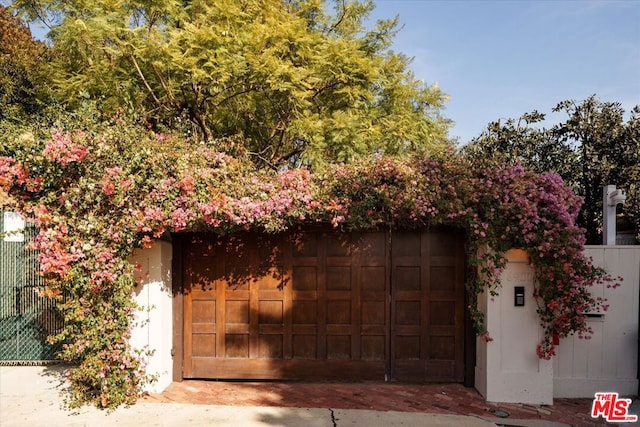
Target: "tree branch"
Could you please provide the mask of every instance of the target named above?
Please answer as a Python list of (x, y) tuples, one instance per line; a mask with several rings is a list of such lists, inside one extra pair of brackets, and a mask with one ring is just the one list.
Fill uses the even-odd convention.
[(153, 63), (151, 65), (153, 70), (155, 74), (158, 78), (162, 87), (169, 98), (170, 102), (175, 105), (175, 99), (172, 93), (161, 74), (157, 69)]
[(342, 12), (340, 17), (337, 22), (332, 25), (327, 32), (328, 33), (329, 33), (337, 29), (344, 19), (346, 15), (347, 10), (346, 9), (345, 0), (342, 0)]
[(254, 152), (248, 152), (248, 154), (253, 156), (256, 157), (263, 162), (270, 168), (275, 171), (278, 171), (278, 168), (267, 159), (262, 156), (261, 154)]
[(133, 54), (130, 54), (129, 57), (133, 63), (139, 75), (148, 91), (155, 101), (159, 106), (169, 112), (169, 108), (164, 105), (157, 97), (148, 83)]
[(289, 160), (292, 157), (296, 155), (301, 154), (304, 150), (304, 148), (297, 148), (286, 154), (282, 156), (278, 159), (278, 163)]
[(214, 105), (217, 107), (224, 103), (225, 102), (237, 96), (256, 90), (256, 87), (253, 85), (248, 85), (250, 86), (246, 89), (238, 92), (232, 93), (234, 94), (229, 95), (218, 102)]
[(191, 117), (193, 122), (196, 123), (203, 133), (203, 137), (206, 142), (213, 141), (213, 136), (209, 128), (206, 123), (206, 118), (199, 112), (197, 107), (199, 100), (200, 95), (200, 91), (192, 81), (191, 86), (194, 95), (194, 99), (193, 103), (189, 108), (189, 113)]
[(323, 92), (328, 89), (330, 89), (340, 85), (341, 82), (337, 81), (334, 81), (334, 82), (326, 84), (326, 85), (320, 88), (316, 89), (314, 94), (312, 97), (312, 99), (314, 99)]

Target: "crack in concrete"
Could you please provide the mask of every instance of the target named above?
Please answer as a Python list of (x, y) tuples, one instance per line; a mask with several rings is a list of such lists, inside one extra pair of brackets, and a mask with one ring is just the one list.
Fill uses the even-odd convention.
[(331, 414), (331, 420), (333, 424), (333, 427), (337, 427), (337, 420), (335, 416), (334, 410), (330, 408), (329, 409), (329, 410)]

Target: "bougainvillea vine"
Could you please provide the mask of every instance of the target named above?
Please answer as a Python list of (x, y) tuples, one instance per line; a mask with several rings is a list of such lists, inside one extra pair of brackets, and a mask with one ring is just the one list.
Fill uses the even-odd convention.
[[(26, 130), (4, 143), (0, 152), (0, 186), (16, 200), (14, 207), (40, 229), (32, 245), (38, 250), (42, 273), (48, 282), (43, 294), (60, 300), (67, 325), (55, 339), (65, 344), (59, 357), (76, 365), (70, 372), (69, 406), (90, 403), (107, 409), (134, 402), (147, 380), (142, 350), (132, 348), (129, 343), (136, 307), (132, 299), (135, 267), (128, 262), (133, 250), (171, 233), (194, 229), (225, 233), (248, 229), (276, 232), (295, 226), (322, 223), (345, 229), (420, 228), (444, 224), (467, 229), (470, 263), (480, 274), (470, 276), (467, 287), (471, 302), (469, 309), (480, 337), (491, 340), (476, 302), (479, 292), (497, 292), (506, 249), (521, 248), (527, 251), (537, 274), (536, 296), (545, 337), (538, 345), (538, 357), (550, 358), (555, 352), (553, 336), (590, 335), (585, 314), (604, 307), (604, 300), (592, 297), (588, 290), (593, 284), (615, 281), (583, 256), (584, 232), (574, 224), (581, 202), (554, 173), (537, 174), (516, 166), (471, 163), (455, 153), (397, 159), (378, 156), (312, 173), (304, 168), (275, 171), (255, 169), (249, 161), (218, 152), (215, 143), (205, 145), (171, 135), (157, 134), (121, 121), (94, 125), (89, 129)], [(480, 253), (480, 247), (489, 247), (493, 250)]]

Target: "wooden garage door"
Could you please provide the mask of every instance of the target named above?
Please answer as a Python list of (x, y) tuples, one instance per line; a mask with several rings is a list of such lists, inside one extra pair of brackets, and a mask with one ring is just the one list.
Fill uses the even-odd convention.
[(445, 381), (462, 382), (464, 378), (464, 241), (460, 234), (449, 232), (397, 232), (393, 234), (391, 264), (392, 290), (391, 335), (392, 378), (404, 381)]
[(220, 238), (207, 235), (194, 235), (176, 248), (182, 258), (184, 317), (183, 378), (247, 379), (306, 379), (381, 380), (385, 379), (462, 381), (463, 297), (460, 239), (452, 234), (416, 233), (341, 233), (330, 231), (305, 232), (276, 235), (249, 233)]

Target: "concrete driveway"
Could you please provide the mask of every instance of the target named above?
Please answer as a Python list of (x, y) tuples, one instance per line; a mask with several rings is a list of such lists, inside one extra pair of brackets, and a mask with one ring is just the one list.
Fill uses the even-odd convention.
[(262, 407), (258, 406), (228, 406), (141, 402), (129, 408), (120, 408), (111, 413), (88, 407), (72, 412), (63, 409), (60, 392), (64, 386), (62, 373), (64, 368), (59, 366), (47, 367), (21, 367), (1, 366), (0, 371), (0, 425), (4, 427), (69, 426), (183, 426), (294, 426), (317, 427), (350, 426), (422, 426), (460, 426), (477, 427), (496, 426), (493, 422), (474, 417), (446, 415), (335, 409)]

